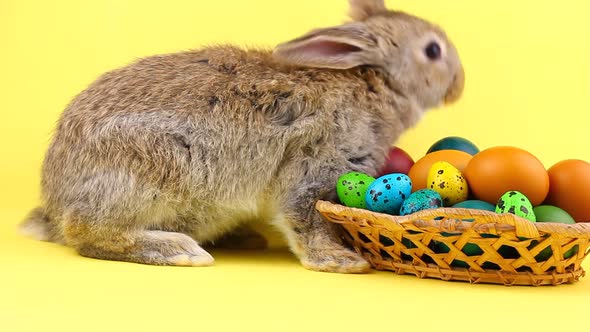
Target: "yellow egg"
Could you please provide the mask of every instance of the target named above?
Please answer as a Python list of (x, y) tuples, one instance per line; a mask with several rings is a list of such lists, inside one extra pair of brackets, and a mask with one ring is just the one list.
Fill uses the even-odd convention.
[(442, 161), (434, 163), (430, 169), (427, 176), (427, 187), (439, 193), (443, 200), (444, 206), (451, 206), (460, 202), (467, 200), (468, 196), (468, 187), (467, 182), (459, 170), (449, 163)]

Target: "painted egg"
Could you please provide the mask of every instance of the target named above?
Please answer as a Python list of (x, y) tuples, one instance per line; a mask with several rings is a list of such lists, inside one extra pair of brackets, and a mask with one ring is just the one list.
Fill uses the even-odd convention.
[(516, 259), (520, 257), (518, 250), (514, 247), (507, 245), (502, 245), (498, 250), (498, 254), (504, 258), (507, 259)]
[(408, 215), (422, 210), (431, 209), (442, 207), (442, 198), (439, 193), (433, 190), (429, 189), (421, 189), (411, 194), (402, 204), (400, 211), (400, 215)]
[(431, 146), (426, 154), (441, 150), (456, 150), (465, 152), (471, 155), (478, 154), (479, 150), (475, 144), (468, 140), (461, 137), (452, 136), (443, 138), (436, 142)]
[[(405, 237), (403, 237), (401, 243), (402, 241), (403, 246), (404, 246), (408, 249), (413, 249), (418, 248), (409, 238)], [(413, 261), (414, 259), (412, 256), (407, 254), (402, 251), (400, 255), (403, 261)]]
[(557, 206), (568, 212), (577, 222), (590, 222), (590, 190), (587, 189), (590, 187), (590, 163), (581, 160), (573, 159), (569, 159), (561, 161), (549, 168), (548, 173), (550, 182), (549, 187), (549, 192), (545, 203)]
[(470, 209), (483, 210), (488, 211), (495, 212), (495, 205), (489, 203), (484, 201), (478, 200), (467, 200), (453, 205), (454, 208), (461, 208)]
[(518, 191), (509, 191), (500, 197), (496, 206), (496, 213), (511, 213), (529, 220), (534, 222), (536, 221), (536, 217), (534, 213), (533, 207), (529, 199), (525, 195)]
[(429, 188), (439, 193), (442, 197), (444, 206), (450, 206), (466, 200), (468, 196), (468, 187), (465, 179), (459, 170), (449, 163), (442, 161), (440, 161), (433, 164), (427, 176), (427, 183)]
[(407, 152), (402, 149), (398, 147), (390, 147), (389, 151), (384, 164), (379, 172), (379, 176), (396, 173), (408, 174), (409, 171), (414, 164), (414, 160), (412, 158)]
[(379, 236), (379, 240), (381, 244), (382, 244), (386, 247), (392, 246), (394, 245), (394, 241), (391, 239), (385, 236), (380, 234)]
[(536, 222), (551, 222), (569, 224), (575, 224), (575, 220), (564, 210), (558, 207), (549, 205), (542, 205), (533, 208), (533, 211), (536, 217)]
[[(392, 240), (392, 239), (381, 234), (379, 236), (379, 240), (381, 244), (385, 247), (389, 247), (394, 246), (397, 240)], [(401, 242), (406, 249), (410, 249), (417, 248), (417, 247), (412, 241), (405, 237), (403, 237)], [(402, 251), (400, 254), (402, 260), (411, 261), (414, 259), (411, 256), (406, 254)]]
[[(472, 243), (466, 243), (461, 250), (466, 256), (475, 256), (483, 254), (483, 250), (477, 245)], [(434, 249), (436, 253), (446, 253), (450, 252), (450, 249), (445, 243), (436, 241)], [(461, 267), (468, 268), (469, 264), (464, 261), (455, 259), (451, 262), (451, 266)], [(453, 236), (457, 236), (454, 234), (444, 232), (440, 234), (446, 237)], [(473, 220), (464, 220), (470, 222)]]
[(477, 199), (486, 201), (492, 204), (496, 204), (500, 197), (508, 191), (518, 191), (526, 195), (534, 206), (541, 205), (549, 191), (549, 175), (541, 161), (531, 153), (516, 147), (504, 146), (499, 146), (484, 150), (474, 156), (462, 172), (469, 184), (469, 189)]
[(366, 192), (369, 187), (376, 179), (364, 173), (354, 172), (350, 172), (340, 176), (337, 182), (336, 189), (338, 197), (341, 203), (349, 207), (352, 207), (366, 209), (365, 198)]
[(365, 201), (367, 209), (376, 212), (381, 212), (391, 214), (397, 214), (403, 202), (411, 193), (412, 184), (410, 179), (407, 175), (399, 173), (395, 173), (382, 176), (376, 179), (368, 188), (365, 195)]
[[(567, 212), (560, 208), (549, 205), (535, 206), (533, 210), (535, 214), (537, 222), (551, 222), (569, 224), (575, 224), (575, 221)], [(548, 260), (553, 254), (552, 248), (548, 246), (538, 253), (535, 257), (536, 262), (540, 262)], [(578, 252), (578, 245), (575, 245), (563, 254), (563, 259), (568, 259)], [(534, 248), (538, 243), (539, 241), (533, 240), (528, 248), (529, 250)]]
[[(547, 261), (553, 254), (553, 252), (551, 246), (547, 246), (536, 255), (535, 258), (536, 261), (539, 262)], [(563, 254), (563, 259), (567, 259), (571, 257), (578, 252), (579, 245), (574, 245), (573, 247), (568, 250)], [(527, 249), (531, 250), (532, 249), (540, 243), (536, 240), (533, 240)]]
[(440, 161), (444, 161), (449, 163), (462, 172), (468, 164), (472, 158), (472, 156), (466, 152), (455, 150), (440, 150), (428, 154), (416, 161), (409, 171), (408, 174), (412, 181), (414, 191), (427, 188), (427, 176), (429, 171), (434, 163)]

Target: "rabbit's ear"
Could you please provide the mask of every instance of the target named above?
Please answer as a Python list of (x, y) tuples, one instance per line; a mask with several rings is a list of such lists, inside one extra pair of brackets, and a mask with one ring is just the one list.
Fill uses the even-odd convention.
[(350, 7), (349, 11), (349, 15), (353, 20), (357, 21), (361, 21), (366, 19), (374, 15), (380, 14), (388, 11), (385, 5), (384, 0), (349, 0)]
[(379, 53), (376, 38), (371, 35), (365, 28), (364, 24), (358, 23), (351, 23), (346, 25), (335, 27), (316, 30), (289, 42), (278, 45), (275, 49), (273, 55), (278, 60), (292, 64), (302, 66), (322, 68), (343, 69), (347, 69), (362, 65), (372, 65), (377, 63)]

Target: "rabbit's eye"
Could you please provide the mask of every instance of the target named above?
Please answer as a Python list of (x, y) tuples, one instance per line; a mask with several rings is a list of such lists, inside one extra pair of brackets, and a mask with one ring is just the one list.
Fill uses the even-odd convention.
[(427, 57), (431, 60), (436, 60), (440, 59), (441, 55), (441, 48), (439, 44), (435, 42), (430, 42), (426, 47), (424, 51)]

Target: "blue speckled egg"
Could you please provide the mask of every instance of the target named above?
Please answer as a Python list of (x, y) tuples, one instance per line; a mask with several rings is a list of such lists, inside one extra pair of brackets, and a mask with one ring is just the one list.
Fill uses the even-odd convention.
[(365, 197), (366, 206), (370, 211), (392, 214), (398, 214), (403, 201), (410, 196), (412, 187), (411, 179), (407, 175), (399, 173), (395, 173), (382, 176), (373, 181), (367, 190)]
[(433, 190), (429, 189), (421, 189), (411, 194), (402, 204), (400, 211), (400, 215), (408, 215), (422, 210), (438, 208), (443, 206), (443, 201), (441, 195), (437, 192)]

